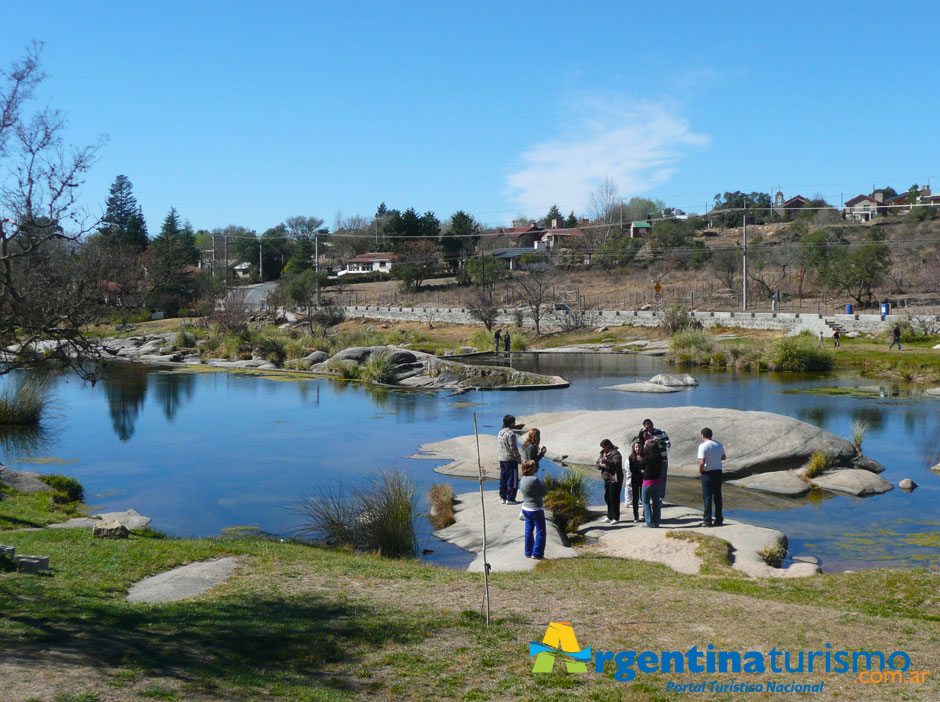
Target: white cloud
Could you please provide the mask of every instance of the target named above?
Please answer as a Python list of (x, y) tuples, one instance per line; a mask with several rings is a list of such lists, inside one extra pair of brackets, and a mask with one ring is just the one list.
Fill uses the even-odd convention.
[(709, 136), (692, 132), (686, 121), (675, 114), (663, 104), (584, 99), (573, 113), (566, 115), (565, 121), (569, 126), (556, 137), (533, 146), (520, 155), (521, 168), (507, 176), (508, 198), (526, 212), (538, 216), (556, 202), (564, 210), (584, 211), (591, 194), (607, 176), (617, 184), (621, 196), (629, 196), (641, 194), (666, 181), (674, 174), (683, 155), (691, 149), (708, 145)]

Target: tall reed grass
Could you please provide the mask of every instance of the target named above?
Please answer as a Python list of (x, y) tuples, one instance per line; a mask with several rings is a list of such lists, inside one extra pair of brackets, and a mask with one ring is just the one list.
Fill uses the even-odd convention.
[(414, 522), (416, 511), (416, 489), (414, 483), (401, 471), (388, 470), (380, 472), (364, 485), (347, 490), (342, 483), (326, 485), (319, 495), (302, 499), (290, 509), (302, 517), (303, 521), (296, 531), (297, 535), (308, 537), (328, 545), (352, 548), (359, 551), (372, 552), (389, 558), (408, 558), (417, 556), (418, 546)]
[(0, 395), (0, 425), (22, 425), (26, 426), (39, 424), (49, 407), (52, 399), (49, 391), (48, 384), (43, 378), (31, 375), (22, 378), (7, 386)]

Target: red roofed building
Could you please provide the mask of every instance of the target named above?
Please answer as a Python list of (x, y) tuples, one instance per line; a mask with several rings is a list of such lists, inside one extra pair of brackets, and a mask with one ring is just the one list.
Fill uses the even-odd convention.
[(844, 206), (844, 213), (846, 219), (859, 222), (865, 221), (869, 221), (878, 214), (878, 207), (880, 203), (873, 197), (866, 195), (859, 195), (846, 202)]
[(361, 274), (376, 272), (385, 273), (389, 273), (397, 254), (393, 253), (374, 252), (370, 253), (365, 253), (346, 261), (346, 269), (338, 272), (338, 276)]
[(524, 226), (501, 228), (498, 232), (507, 237), (512, 248), (533, 248), (536, 242), (540, 240), (545, 229), (537, 225), (533, 221), (530, 225)]

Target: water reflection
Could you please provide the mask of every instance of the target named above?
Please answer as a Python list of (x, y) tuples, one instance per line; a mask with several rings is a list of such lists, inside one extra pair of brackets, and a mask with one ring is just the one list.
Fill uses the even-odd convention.
[(136, 421), (143, 407), (148, 388), (149, 370), (143, 365), (114, 363), (103, 365), (99, 386), (106, 396), (114, 431), (122, 442), (129, 441), (134, 434)]
[(172, 423), (181, 405), (191, 399), (195, 386), (195, 376), (189, 373), (170, 372), (151, 375), (154, 385), (154, 391), (158, 402), (162, 408), (166, 419)]
[(869, 429), (878, 430), (883, 429), (885, 420), (885, 410), (879, 407), (874, 406), (854, 408), (850, 411), (850, 417), (854, 420), (868, 425)]

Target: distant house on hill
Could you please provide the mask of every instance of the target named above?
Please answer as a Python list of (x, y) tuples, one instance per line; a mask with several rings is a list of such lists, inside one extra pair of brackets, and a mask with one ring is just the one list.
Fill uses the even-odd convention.
[[(900, 213), (909, 211), (908, 207), (911, 203), (909, 201), (910, 192), (897, 193), (895, 196), (885, 199), (884, 205), (890, 208), (889, 212), (894, 213)], [(919, 203), (931, 197), (931, 192), (929, 188), (925, 187), (918, 190), (914, 198), (914, 203)]]
[(773, 213), (784, 218), (788, 213), (802, 208), (810, 203), (810, 200), (801, 195), (797, 195), (786, 200), (782, 192), (778, 191), (774, 198)]
[(396, 257), (394, 253), (373, 252), (362, 254), (346, 261), (346, 269), (338, 272), (338, 276), (363, 274), (375, 272), (386, 273), (390, 272), (394, 261)]
[(512, 248), (534, 248), (537, 242), (541, 240), (543, 234), (545, 229), (533, 222), (529, 225), (525, 226), (502, 228), (498, 232), (506, 237)]
[(544, 230), (541, 240), (547, 249), (553, 251), (560, 249), (572, 249), (584, 241), (584, 234), (579, 228), (553, 228)]
[(646, 221), (632, 221), (630, 227), (630, 238), (643, 238), (650, 234), (652, 230), (652, 224)]
[(881, 203), (876, 197), (882, 194), (879, 193), (874, 197), (867, 195), (859, 195), (845, 202), (843, 211), (846, 219), (858, 222), (869, 221), (878, 215), (878, 208)]

